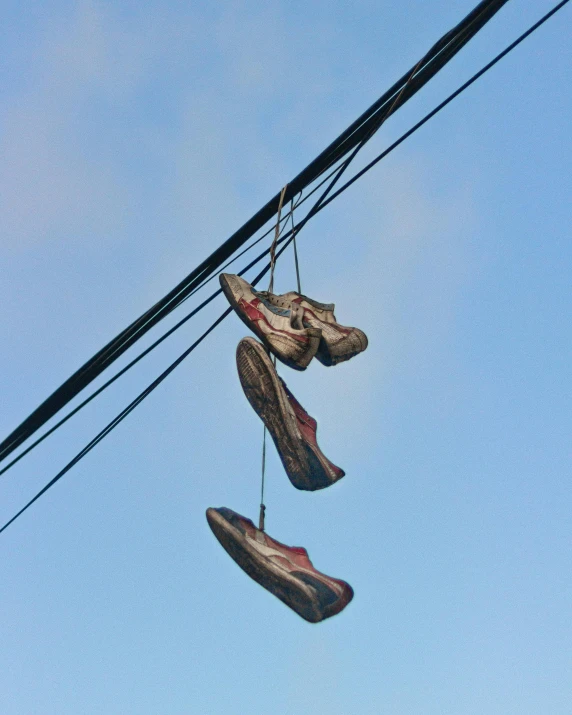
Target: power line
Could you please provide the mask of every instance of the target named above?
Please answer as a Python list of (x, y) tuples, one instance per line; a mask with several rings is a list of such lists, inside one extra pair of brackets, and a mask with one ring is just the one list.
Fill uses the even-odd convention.
[[(149, 330), (177, 307), (276, 214), (280, 195), (277, 194), (171, 291), (106, 345), (60, 386), (0, 444), (0, 461), (2, 461), (41, 427)], [(284, 201), (288, 202), (326, 173), (340, 160), (349, 155), (377, 130), (383, 121), (400, 107), (429, 81), (488, 21), (509, 0), (482, 0), (457, 26), (443, 36), (415, 66), (400, 79), (296, 177), (289, 182)]]
[[(6, 465), (0, 472), (0, 477), (43, 441), (82, 409), (130, 369), (206, 306), (215, 298), (222, 293), (222, 289), (218, 289), (152, 344), (72, 410)], [(326, 196), (333, 187), (363, 144), (361, 144), (345, 162), (327, 176), (306, 198), (307, 198), (337, 173), (325, 191), (303, 220), (296, 226), (296, 234), (300, 231), (308, 220), (318, 211)], [(238, 275), (242, 275), (270, 253), (270, 248), (264, 251), (244, 268)], [(279, 245), (293, 235), (292, 229), (276, 243)], [(255, 278), (252, 284), (256, 284), (269, 268), (270, 264)], [(238, 255), (242, 255), (268, 234), (267, 233)], [(220, 272), (234, 261), (231, 261), (221, 268)], [(278, 254), (279, 257), (290, 241), (289, 241)], [(199, 286), (194, 292), (198, 291), (203, 286)], [(209, 329), (203, 337), (210, 333)], [(291, 212), (286, 215), (287, 220)]]
[[(0, 534), (17, 519), (45, 493), (53, 486), (132, 412), (136, 407), (178, 367), (183, 361), (232, 311), (231, 306), (222, 313), (206, 331), (144, 390), (120, 413), (105, 427), (53, 478), (21, 509), (0, 529)], [(347, 159), (327, 188), (311, 210), (304, 221), (308, 221), (308, 217), (321, 204), (349, 164)], [(258, 283), (271, 267), (270, 261), (253, 280), (253, 286)], [(293, 236), (286, 242), (277, 253), (275, 259), (277, 260), (287, 247)]]
[[(52, 434), (117, 380), (185, 324), (219, 295), (222, 294), (222, 290), (218, 289), (172, 327), (90, 395), (38, 438), (0, 470), (0, 476), (5, 473)], [(185, 300), (193, 295), (266, 237), (275, 229), (272, 228), (235, 256), (193, 291)], [(330, 172), (319, 184), (294, 206), (294, 208), (308, 200), (317, 190), (339, 170), (338, 166), (334, 171)], [(237, 274), (242, 276), (269, 254), (270, 247), (262, 252)], [(292, 234), (291, 230), (278, 240), (278, 245), (282, 243)], [(291, 212), (285, 213), (284, 223), (289, 219)]]
[[(386, 149), (377, 156), (336, 191), (316, 206), (312, 211), (296, 228), (297, 234), (309, 219), (324, 208), (409, 137), (490, 69), (566, 4), (570, 0), (563, 0), (546, 14), (460, 87)], [(0, 471), (2, 475), (96, 397), (189, 320), (221, 293), (220, 289), (212, 294), (203, 302), (111, 378), (4, 467)], [(275, 229), (272, 228), (235, 257), (193, 291), (192, 295), (209, 282), (227, 267), (253, 247)], [(338, 171), (339, 167), (324, 178), (298, 205), (304, 202)], [(243, 275), (270, 252), (266, 249), (238, 274)], [(288, 240), (292, 235), (291, 229), (279, 240), (278, 244)], [(287, 221), (291, 212), (287, 213), (284, 220)]]
[[(327, 195), (339, 179), (359, 150), (369, 137), (363, 137), (362, 142), (340, 168), (328, 187), (305, 218), (297, 228), (295, 233), (314, 215), (346, 189), (421, 126), (499, 61), (566, 4), (570, 1), (563, 0), (490, 62), (398, 140), (360, 171), (326, 200)], [(106, 436), (152, 392), (230, 313), (232, 309), (228, 307), (204, 333), (141, 393), (94, 438), (49, 482), (18, 512), (0, 529), (0, 534), (19, 517)], [(284, 244), (276, 256), (281, 255), (294, 237), (294, 232), (291, 236), (283, 238)], [(253, 286), (262, 278), (269, 268), (269, 263), (253, 281)]]
[(233, 311), (229, 306), (204, 333), (157, 378), (102, 430), (49, 482), (16, 514), (0, 529), (0, 534), (70, 470), (124, 419), (199, 345), (207, 336), (211, 332)]
[[(90, 442), (47, 484), (19, 511), (0, 529), (0, 534), (18, 518), (107, 435), (175, 369), (227, 316), (231, 312), (232, 308), (227, 308), (221, 316), (181, 355)], [(351, 158), (345, 162), (342, 168), (304, 220), (304, 224), (311, 216), (320, 210), (361, 176), (421, 126), (493, 66), (566, 4), (570, 0), (563, 0), (470, 79), (397, 141), (359, 172), (328, 199), (325, 198), (328, 193), (347, 167)], [(284, 244), (277, 254), (277, 258), (281, 255), (295, 236), (282, 238)], [(257, 283), (271, 267), (269, 263), (254, 280), (253, 284)]]

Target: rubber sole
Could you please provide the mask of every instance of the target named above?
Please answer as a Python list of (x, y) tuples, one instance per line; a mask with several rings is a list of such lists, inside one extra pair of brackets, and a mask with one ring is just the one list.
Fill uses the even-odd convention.
[(273, 440), (286, 472), (293, 486), (301, 490), (314, 491), (325, 488), (338, 480), (330, 476), (312, 449), (302, 438), (297, 426), (297, 420), (284, 389), (272, 363), (262, 345), (248, 336), (239, 342), (236, 355), (239, 378), (247, 399), (266, 426)]

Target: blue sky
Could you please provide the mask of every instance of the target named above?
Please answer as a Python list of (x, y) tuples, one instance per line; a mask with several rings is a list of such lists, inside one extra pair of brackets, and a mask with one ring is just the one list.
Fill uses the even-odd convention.
[[(233, 353), (246, 328), (232, 315), (114, 432), (1, 537), (0, 711), (8, 715), (189, 713), (455, 715), (569, 715), (571, 690), (570, 395), (571, 244), (570, 239), (570, 9), (565, 9), (308, 225), (299, 240), (303, 291), (318, 300), (336, 302), (339, 322), (364, 328), (371, 341), (365, 354), (332, 369), (313, 363), (305, 373), (281, 372), (298, 399), (319, 422), (319, 444), (348, 475), (332, 488), (312, 495), (293, 490), (271, 449), (267, 486), (267, 529), (277, 540), (306, 547), (318, 569), (352, 583), (356, 596), (345, 612), (320, 625), (309, 625), (241, 573), (212, 536), (203, 513), (208, 506), (227, 506), (252, 518), (257, 516), (262, 425), (240, 391)], [(0, 278), (1, 390), (0, 431), (4, 436), (95, 351), (163, 295), (286, 183), (472, 7), (471, 2), (256, 3), (5, 3), (1, 46)], [(222, 297), (2, 479), (0, 516), (4, 522), (225, 308)], [(390, 143), (552, 6), (543, 0), (512, 0), (440, 74), (386, 124), (363, 153), (365, 161)], [(280, 293), (294, 288), (293, 259), (288, 251), (278, 265), (275, 286)]]

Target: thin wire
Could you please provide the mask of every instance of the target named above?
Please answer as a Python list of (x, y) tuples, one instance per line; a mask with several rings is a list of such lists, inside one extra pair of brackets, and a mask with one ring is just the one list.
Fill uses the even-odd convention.
[(266, 458), (266, 431), (267, 433), (266, 425), (264, 425), (263, 430), (262, 456), (261, 483), (260, 509), (259, 514), (259, 529), (264, 532), (265, 524), (265, 515), (266, 507), (264, 503), (265, 474)]
[[(0, 458), (4, 459), (41, 427), (149, 330), (170, 313), (197, 287), (274, 216), (279, 199), (277, 194), (165, 296), (111, 340), (40, 404), (0, 445)], [(387, 115), (387, 108), (409, 76), (401, 78), (290, 182), (287, 200), (327, 172), (338, 161), (366, 138)], [(425, 85), (509, 0), (482, 0), (466, 17), (432, 46), (423, 59), (424, 66), (416, 75), (406, 91), (400, 93), (399, 102), (392, 105), (394, 111)]]
[[(235, 256), (218, 270), (206, 279), (196, 288), (190, 293), (182, 299), (179, 305), (183, 303), (204, 287), (211, 281), (223, 272), (239, 258), (245, 254), (275, 230), (274, 225), (272, 227)], [(312, 196), (340, 167), (337, 167), (331, 172), (311, 191), (305, 197), (294, 204), (294, 210)], [(290, 210), (281, 220), (285, 223), (280, 233), (282, 235), (289, 217), (290, 217)], [(265, 251), (262, 255), (266, 255), (269, 251)], [(242, 273), (237, 274), (242, 276)]]
[[(0, 476), (6, 472), (72, 417), (136, 364), (200, 311), (215, 298), (223, 292), (219, 288), (200, 304), (200, 305), (185, 316), (162, 336), (146, 349), (76, 407), (49, 429), (4, 467), (0, 471)], [(266, 249), (237, 274), (243, 275), (267, 255), (271, 249)], [(290, 231), (278, 241), (277, 246), (289, 237)], [(246, 252), (246, 248), (240, 255)], [(254, 247), (253, 243), (249, 248)], [(194, 292), (200, 289), (201, 285)]]
[(222, 292), (220, 289), (210, 296), (157, 340), (95, 391), (88, 397), (48, 430), (4, 467), (0, 471), (0, 477), (14, 465), (72, 417), (143, 358), (153, 350), (209, 303)]
[[(229, 306), (209, 328), (162, 373), (101, 431), (49, 482), (21, 509), (0, 529), (0, 534), (18, 518), (69, 471), (132, 412), (189, 354), (233, 311)], [(300, 225), (299, 229), (318, 208), (347, 167), (347, 161), (340, 169), (338, 174), (323, 193)], [(252, 281), (252, 285), (256, 285), (272, 267), (270, 261)], [(275, 255), (275, 262), (286, 249), (292, 239), (288, 240), (284, 237), (284, 244)], [(263, 519), (265, 507), (261, 506), (261, 513)]]
[[(231, 311), (229, 307), (198, 340), (163, 373), (100, 433), (39, 492), (13, 517), (0, 529), (0, 534), (36, 501), (116, 426), (175, 368)], [(557, 5), (479, 72), (419, 123), (354, 177), (327, 200), (322, 201), (322, 205), (309, 212), (314, 214), (323, 208), (332, 200), (386, 155), (427, 121), (484, 73), (565, 5), (570, 1), (563, 0)], [(284, 240), (286, 245), (281, 248), (277, 255), (277, 259), (289, 243), (285, 236)], [(269, 269), (268, 265), (261, 273), (260, 278)], [(308, 220), (307, 216), (304, 223)]]
[[(328, 198), (314, 211), (314, 215), (324, 208), (390, 153), (484, 74), (565, 5), (570, 1), (563, 0), (558, 4), (492, 60), (415, 125), (344, 184)], [(0, 471), (0, 475), (4, 473), (87, 404), (176, 330), (180, 327), (219, 294), (220, 290), (214, 293), (197, 308), (180, 321), (162, 337), (153, 344), (61, 420)], [(271, 233), (274, 228), (272, 228), (242, 251), (218, 271), (207, 279), (188, 296), (192, 295), (209, 282), (232, 263)], [(298, 206), (302, 204), (326, 182), (340, 168), (338, 167), (331, 172), (310, 192), (295, 205)], [(245, 272), (269, 252), (265, 251), (246, 268), (239, 275)], [(292, 235), (293, 229), (277, 242), (282, 243)], [(283, 219), (287, 221), (289, 214)]]

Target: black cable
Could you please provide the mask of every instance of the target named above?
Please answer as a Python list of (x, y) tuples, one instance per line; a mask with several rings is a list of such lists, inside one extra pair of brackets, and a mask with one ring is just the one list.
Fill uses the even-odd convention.
[[(230, 306), (219, 316), (209, 328), (162, 373), (101, 431), (49, 482), (16, 514), (0, 529), (0, 534), (9, 526), (83, 458), (117, 426), (173, 371), (233, 310)], [(259, 274), (253, 282), (253, 286), (263, 277), (270, 268), (270, 263)], [(277, 260), (289, 244), (289, 241), (276, 255)]]
[[(102, 430), (49, 482), (14, 516), (0, 529), (0, 534), (56, 483), (100, 442), (119, 424), (172, 372), (233, 310), (230, 306), (214, 322), (207, 330), (144, 390)], [(337, 173), (305, 218), (296, 229), (296, 234), (317, 210), (340, 177), (346, 169), (359, 147), (358, 147), (350, 158), (339, 168)], [(270, 261), (252, 281), (252, 285), (256, 285), (261, 280), (271, 267)], [(294, 238), (293, 233), (287, 241), (284, 237), (284, 244), (276, 254), (275, 261), (279, 258)]]
[[(78, 412), (148, 354), (222, 292), (220, 288), (170, 329), (162, 336), (76, 407), (24, 450), (0, 471), (1, 476)], [(336, 174), (328, 187), (309, 212), (296, 228), (291, 229), (277, 244), (277, 245), (290, 236), (294, 239), (296, 234), (302, 229), (309, 219), (319, 211), (327, 195), (355, 157), (379, 127), (375, 126), (341, 165), (327, 175), (304, 199), (299, 201), (294, 207), (302, 203), (318, 190), (326, 181)], [(209, 278), (183, 300), (186, 300), (238, 258), (248, 251), (275, 229), (270, 229), (258, 239)], [(263, 252), (242, 271), (238, 274), (240, 275), (244, 273), (270, 252), (271, 248)], [(290, 215), (294, 209), (291, 209), (280, 222), (286, 223)], [(381, 123), (386, 120), (382, 117)]]
[(198, 340), (194, 343), (139, 395), (93, 439), (49, 482), (14, 516), (0, 529), (0, 534), (58, 481), (122, 421), (185, 359), (202, 341), (213, 330), (233, 311), (229, 306), (224, 312), (201, 336)]
[[(90, 395), (7, 464), (0, 471), (0, 476), (4, 474), (49, 436), (76, 414), (124, 374), (186, 323), (215, 298), (223, 292), (219, 288), (194, 309), (180, 320), (165, 333)], [(218, 275), (228, 266), (266, 237), (274, 228), (270, 230), (230, 261), (194, 291), (192, 295)], [(237, 274), (243, 275), (261, 260), (270, 253), (270, 247), (262, 252)], [(336, 172), (331, 172), (321, 183), (306, 196), (307, 200), (320, 186)], [(292, 229), (277, 241), (277, 245), (281, 245), (292, 233)], [(287, 213), (285, 221), (291, 213)], [(296, 231), (303, 225), (300, 224)]]
[[(90, 395), (24, 450), (16, 457), (0, 470), (0, 476), (6, 472), (72, 417), (124, 374), (186, 323), (215, 298), (223, 292), (219, 288), (194, 309), (180, 320), (165, 333)], [(271, 252), (269, 247), (259, 255), (237, 274), (241, 276), (249, 270)], [(282, 243), (293, 233), (290, 231), (278, 240), (277, 245)], [(242, 255), (266, 236), (264, 236), (238, 255), (237, 258)], [(211, 277), (209, 281), (225, 269), (232, 261)], [(203, 287), (199, 286), (194, 293)]]
[(95, 391), (37, 439), (4, 467), (0, 471), (0, 477), (43, 441), (100, 394), (166, 339), (196, 314), (223, 291), (219, 289), (212, 294), (157, 340)]
[[(211, 332), (225, 319), (232, 309), (228, 307), (220, 317), (203, 333), (199, 339), (178, 358), (89, 443), (46, 485), (14, 516), (0, 528), (0, 534), (21, 515), (108, 434), (184, 360), (198, 345)], [(317, 203), (305, 218), (303, 223), (320, 210), (361, 176), (427, 121), (493, 66), (566, 4), (570, 1), (563, 0), (490, 62), (403, 136), (357, 174), (326, 201), (326, 195), (341, 175), (349, 163), (347, 162)], [(277, 254), (276, 259), (280, 256), (301, 228), (300, 224), (288, 239), (284, 236), (285, 243)], [(253, 286), (261, 279), (270, 268), (269, 263), (252, 282)]]
[[(324, 208), (398, 146), (446, 106), (479, 78), (566, 4), (570, 0), (563, 0), (512, 43), (416, 124), (376, 157), (333, 194), (322, 202), (318, 208), (314, 211), (314, 215)], [(0, 475), (3, 474), (63, 424), (144, 357), (221, 293), (219, 289), (181, 320), (154, 343), (150, 346), (91, 395), (14, 459), (0, 471)], [(218, 272), (207, 279), (194, 293), (209, 282), (233, 262), (253, 247), (275, 229), (271, 229), (258, 239), (224, 266)], [(242, 275), (269, 253), (268, 249), (263, 252), (238, 274)], [(328, 176), (303, 199), (298, 205), (302, 203), (320, 188), (335, 172), (331, 172)], [(289, 238), (292, 234), (291, 230), (278, 241), (278, 245)], [(296, 227), (296, 234), (302, 228), (306, 220)]]
[[(280, 197), (278, 193), (250, 219), (172, 290), (98, 352), (58, 388), (0, 444), (0, 460), (4, 459), (71, 400), (116, 359), (158, 322), (173, 310), (276, 214)], [(350, 152), (383, 121), (383, 111), (394, 102), (394, 98), (402, 92), (398, 102), (391, 111), (395, 111), (438, 72), (442, 67), (508, 0), (483, 0), (465, 19), (443, 37), (423, 58), (423, 66), (419, 69), (419, 63), (396, 83), (296, 177), (289, 184), (283, 201), (288, 202), (311, 184), (346, 154)], [(403, 93), (403, 87), (409, 83), (407, 91)]]
[[(16, 457), (0, 470), (0, 477), (48, 437), (100, 394), (108, 387), (168, 338), (172, 334), (186, 323), (215, 298), (223, 292), (219, 288), (194, 309), (180, 320), (165, 333), (90, 395), (24, 450)], [(214, 278), (236, 259), (252, 248), (268, 234), (264, 234), (261, 238), (256, 241), (231, 261), (224, 266), (219, 271), (193, 292), (193, 295), (208, 282)], [(260, 254), (237, 274), (241, 276), (249, 270), (271, 252), (269, 248)], [(282, 243), (293, 233), (290, 231), (278, 240), (277, 245)]]

